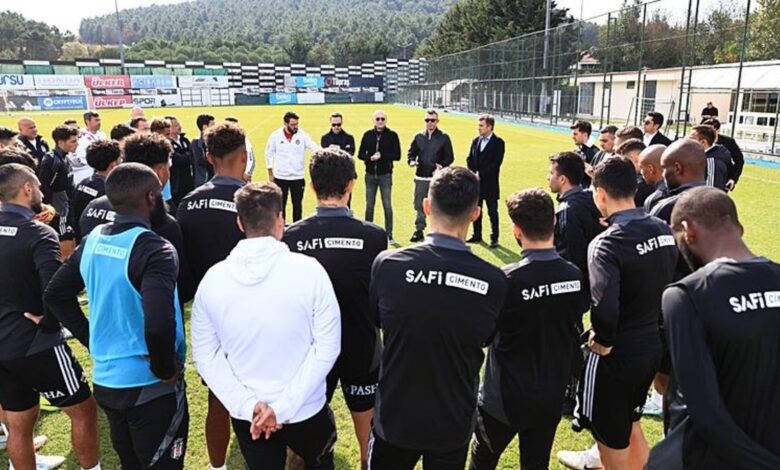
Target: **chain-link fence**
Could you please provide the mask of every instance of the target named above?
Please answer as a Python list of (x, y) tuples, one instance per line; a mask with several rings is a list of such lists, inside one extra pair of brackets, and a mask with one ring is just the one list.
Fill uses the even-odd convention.
[(780, 106), (780, 62), (778, 49), (764, 47), (779, 31), (756, 23), (767, 21), (749, 0), (714, 3), (701, 0), (657, 0), (646, 3), (629, 3), (619, 10), (585, 20), (567, 22), (549, 29), (425, 61), (423, 84), (402, 87), (394, 98), (399, 103), (473, 113), (490, 112), (501, 118), (564, 126), (579, 118), (589, 119), (596, 128), (606, 124), (640, 124), (648, 111), (655, 110), (665, 115), (665, 132), (675, 138), (689, 133), (691, 125), (701, 122), (703, 113), (713, 114), (715, 108), (725, 134), (734, 135), (746, 150), (767, 155), (780, 153), (778, 129)]

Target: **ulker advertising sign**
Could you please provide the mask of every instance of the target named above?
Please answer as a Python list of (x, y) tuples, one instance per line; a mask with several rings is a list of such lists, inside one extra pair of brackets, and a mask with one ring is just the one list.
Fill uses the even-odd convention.
[(124, 75), (84, 75), (84, 82), (88, 89), (126, 89), (131, 88), (131, 81), (130, 76)]

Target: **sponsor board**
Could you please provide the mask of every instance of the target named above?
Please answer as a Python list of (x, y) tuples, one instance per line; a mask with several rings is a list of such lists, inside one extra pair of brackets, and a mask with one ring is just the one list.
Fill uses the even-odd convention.
[(167, 94), (163, 95), (137, 95), (132, 97), (132, 102), (133, 106), (148, 107), (158, 107), (181, 106), (181, 100), (178, 94)]
[(228, 88), (228, 76), (178, 76), (178, 84), (179, 88)]
[(325, 87), (325, 78), (321, 76), (296, 76), (286, 75), (284, 80), (285, 88), (313, 88), (317, 89)]
[(131, 88), (131, 81), (130, 76), (126, 75), (84, 75), (84, 84), (91, 89), (126, 89)]
[(298, 104), (321, 104), (325, 103), (325, 93), (299, 93), (296, 95)]
[(297, 104), (297, 95), (294, 93), (270, 93), (269, 100), (270, 104), (275, 105), (282, 105)]
[(138, 89), (172, 89), (176, 88), (176, 82), (175, 77), (163, 75), (138, 75), (136, 76), (131, 76), (131, 88)]
[(49, 97), (43, 97), (38, 99), (42, 110), (54, 110), (77, 109), (87, 109), (87, 100), (85, 96), (51, 96)]
[(34, 75), (34, 80), (35, 88), (42, 90), (57, 89), (83, 89), (85, 85), (83, 75)]
[(8, 96), (6, 97), (0, 97), (0, 111), (32, 111), (40, 109), (38, 97), (24, 96)]
[(116, 96), (93, 96), (92, 100), (93, 108), (103, 109), (104, 108), (116, 108), (131, 107), (133, 103), (132, 97), (128, 95), (118, 95)]
[(0, 74), (0, 89), (35, 89), (33, 75), (11, 74)]

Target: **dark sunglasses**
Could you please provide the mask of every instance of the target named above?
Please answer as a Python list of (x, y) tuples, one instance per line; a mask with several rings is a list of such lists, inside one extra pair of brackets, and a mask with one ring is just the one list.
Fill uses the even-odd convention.
[(342, 127), (342, 124), (341, 123), (335, 123), (331, 124), (331, 127), (340, 127), (338, 128)]
[(377, 121), (384, 121), (387, 119), (383, 117), (378, 117), (374, 119)]
[(425, 121), (427, 123), (433, 123), (438, 121), (438, 119), (436, 119), (426, 118)]

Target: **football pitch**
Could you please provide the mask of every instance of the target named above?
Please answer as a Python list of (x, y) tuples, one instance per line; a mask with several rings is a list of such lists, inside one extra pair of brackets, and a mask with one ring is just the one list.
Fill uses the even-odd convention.
[[(329, 130), (328, 116), (335, 111), (343, 113), (345, 130), (354, 136), (358, 145), (363, 132), (372, 126), (372, 112), (381, 108), (388, 113), (388, 126), (400, 135), (403, 160), (396, 165), (393, 182), (394, 238), (402, 245), (407, 245), (414, 228), (413, 191), (413, 170), (405, 164), (405, 153), (415, 133), (424, 128), (424, 110), (400, 106), (372, 104), (368, 105), (336, 105), (277, 107), (267, 106), (147, 109), (147, 117), (177, 116), (190, 140), (198, 136), (194, 121), (199, 113), (210, 113), (220, 120), (230, 116), (237, 118), (251, 140), (257, 160), (255, 181), (265, 180), (264, 151), (267, 139), (271, 132), (282, 125), (282, 116), (289, 108), (301, 115), (300, 125), (318, 144), (320, 136)], [(780, 225), (780, 171), (747, 163), (734, 195), (748, 244), (756, 254), (780, 261)], [(573, 149), (572, 141), (565, 133), (499, 122), (494, 132), (506, 140), (506, 154), (501, 173), (501, 194), (502, 200), (514, 191), (535, 187), (547, 188), (548, 157), (555, 152)], [(186, 462), (187, 469), (206, 469), (209, 464), (205, 445), (204, 428), (206, 409), (206, 391), (195, 371), (190, 354), (187, 365), (187, 377), (190, 412), (190, 431)], [(36, 433), (48, 435), (49, 441), (41, 453), (69, 456), (63, 469), (79, 469), (70, 442), (68, 418), (61, 412), (42, 412)], [(338, 391), (332, 405), (337, 420), (338, 436), (335, 453), (337, 469), (359, 469), (359, 451), (352, 429), (351, 417)], [(476, 117), (441, 113), (440, 128), (451, 136), (455, 153), (455, 165), (464, 166), (471, 141), (476, 135)], [(520, 251), (511, 234), (511, 221), (500, 204), (500, 248), (492, 250), (485, 245), (473, 247), (475, 253), (492, 263), (500, 266), (516, 261)], [(594, 442), (588, 433), (573, 433), (568, 419), (563, 419), (558, 427), (550, 468), (563, 468), (554, 456), (557, 451), (586, 449)], [(66, 119), (81, 121), (81, 112), (30, 113), (37, 123), (39, 131), (52, 145), (51, 130)], [(119, 469), (119, 463), (109, 441), (108, 424), (100, 413), (101, 467), (107, 470)], [(364, 217), (365, 199), (362, 162), (357, 162), (358, 179), (351, 207), (357, 217)], [(103, 131), (108, 134), (113, 124), (129, 120), (129, 110), (102, 110)], [(660, 418), (644, 418), (642, 424), (652, 446), (663, 436)], [(513, 442), (504, 454), (498, 468), (507, 470), (519, 468), (517, 443)], [(232, 438), (227, 468), (243, 468), (243, 463), (236, 441)], [(89, 375), (91, 365), (85, 349), (72, 340), (71, 346)], [(316, 201), (308, 188), (304, 201), (304, 215), (313, 213)], [(0, 125), (16, 129), (16, 121), (22, 114), (0, 116)], [(375, 223), (383, 225), (381, 203), (378, 196)], [(8, 468), (7, 457), (0, 457), (0, 469)], [(413, 427), (416, 423), (412, 420), (406, 425)], [(425, 415), (415, 419), (426, 420)]]

